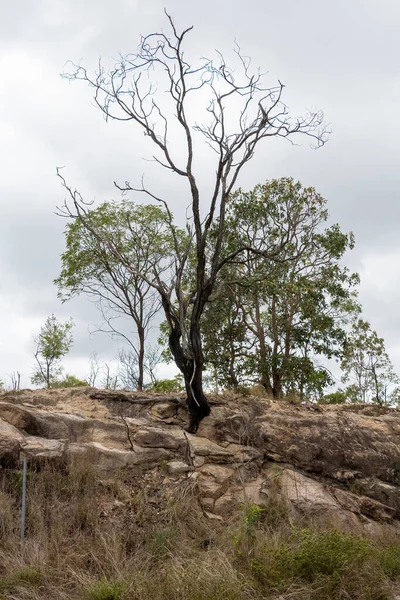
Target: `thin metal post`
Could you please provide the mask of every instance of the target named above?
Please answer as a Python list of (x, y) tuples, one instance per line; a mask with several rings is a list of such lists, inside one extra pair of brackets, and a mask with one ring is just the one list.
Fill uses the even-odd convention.
[(21, 522), (21, 542), (24, 542), (25, 534), (25, 529), (26, 507), (26, 490), (27, 468), (27, 460), (24, 456), (23, 462), (23, 466), (22, 487), (22, 499)]

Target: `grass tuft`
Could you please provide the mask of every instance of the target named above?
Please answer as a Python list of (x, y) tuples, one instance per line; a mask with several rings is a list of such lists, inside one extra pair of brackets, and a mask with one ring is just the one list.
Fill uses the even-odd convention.
[(126, 595), (128, 586), (125, 581), (109, 580), (104, 577), (88, 585), (84, 592), (84, 600), (123, 600)]

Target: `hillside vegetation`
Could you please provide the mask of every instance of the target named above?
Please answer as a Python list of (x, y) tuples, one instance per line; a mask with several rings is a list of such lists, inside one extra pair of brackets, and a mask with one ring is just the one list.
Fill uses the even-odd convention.
[(100, 480), (91, 460), (79, 458), (71, 462), (62, 470), (49, 466), (29, 473), (26, 541), (21, 545), (19, 538), (19, 511), (21, 491), (21, 472), (4, 470), (1, 475), (0, 518), (0, 597), (17, 599), (156, 600), (214, 600), (287, 599), (307, 600), (327, 598), (382, 600), (394, 598), (396, 583), (400, 581), (400, 542), (389, 536), (373, 538), (341, 531), (332, 523), (316, 523), (306, 519), (290, 520), (285, 505), (272, 498), (264, 509), (250, 503), (239, 506), (227, 523), (209, 519), (203, 514), (196, 499), (196, 486), (188, 484), (169, 497), (162, 495), (163, 467), (149, 474), (128, 478), (121, 473), (106, 481)]
[[(226, 397), (214, 402), (212, 417), (203, 422), (196, 437), (181, 429), (188, 419), (184, 401), (179, 395), (117, 393), (86, 388), (12, 392), (0, 395), (0, 599), (28, 600), (279, 600), (394, 600), (400, 585), (399, 505), (396, 438), (399, 425), (398, 410), (362, 405), (320, 407), (316, 410), (254, 397)], [(20, 514), (22, 485), (21, 456), (28, 457), (26, 541), (20, 543)]]

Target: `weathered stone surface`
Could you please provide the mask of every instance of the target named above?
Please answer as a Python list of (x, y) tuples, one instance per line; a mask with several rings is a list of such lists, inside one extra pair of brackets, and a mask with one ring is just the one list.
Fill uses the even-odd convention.
[(224, 494), (228, 489), (234, 475), (234, 469), (230, 467), (214, 464), (209, 464), (202, 466), (199, 470), (198, 485), (202, 496), (212, 498), (215, 500)]
[(230, 398), (228, 403), (218, 398), (210, 417), (202, 422), (197, 435), (187, 434), (180, 425), (187, 417), (181, 405), (158, 398), (153, 402), (134, 395), (142, 404), (124, 403), (124, 392), (118, 394), (118, 403), (89, 397), (92, 390), (83, 389), (77, 390), (29, 390), (0, 396), (0, 467), (18, 466), (21, 449), (30, 459), (64, 461), (68, 456), (87, 453), (100, 470), (111, 476), (114, 470), (139, 467), (150, 474), (166, 462), (168, 474), (164, 481), (162, 493), (168, 493), (169, 486), (179, 486), (185, 482), (197, 489), (204, 511), (224, 518), (239, 503), (253, 502), (266, 506), (271, 499), (284, 502), (290, 510), (306, 514), (331, 515), (346, 527), (361, 526), (371, 531), (389, 523), (391, 527), (400, 527), (400, 411), (371, 406), (350, 406), (306, 408), (257, 398)]
[(212, 510), (214, 513), (219, 515), (225, 518), (229, 516), (235, 509), (238, 505), (238, 501), (232, 493), (228, 492), (215, 500)]
[(291, 407), (275, 405), (266, 419), (258, 417), (258, 443), (264, 447), (267, 452), (271, 452), (281, 456), (283, 461), (311, 472), (331, 476), (340, 470), (359, 471), (365, 475), (400, 484), (400, 447), (398, 440), (400, 421), (400, 414), (396, 412), (384, 413), (380, 416), (366, 416), (362, 411), (353, 413), (346, 409), (330, 407), (320, 412), (306, 411), (302, 408), (295, 409)]
[(7, 468), (15, 468), (18, 463), (20, 455), (20, 442), (16, 439), (5, 437), (0, 437), (0, 467)]
[(315, 480), (305, 476), (295, 471), (288, 469), (283, 469), (280, 483), (280, 488), (284, 496), (297, 508), (304, 512), (315, 512), (339, 509), (338, 503), (328, 490), (326, 490), (323, 484)]
[(224, 484), (232, 479), (234, 473), (234, 469), (230, 467), (223, 465), (212, 464), (208, 464), (200, 468), (199, 471), (201, 477), (213, 479), (216, 483), (220, 484)]
[(15, 468), (18, 464), (20, 453), (20, 449), (21, 441), (25, 438), (16, 427), (0, 419), (0, 467), (7, 468)]
[(232, 456), (230, 452), (209, 439), (190, 434), (186, 434), (189, 444), (192, 457), (196, 456), (205, 457), (211, 461), (209, 462), (231, 462)]
[(23, 440), (24, 436), (16, 427), (0, 418), (0, 439), (8, 440), (7, 439)]
[(170, 403), (161, 403), (154, 405), (151, 409), (151, 413), (154, 418), (161, 420), (170, 419), (176, 416), (177, 410), (177, 406)]
[(41, 435), (52, 438), (65, 437), (68, 435), (68, 430), (62, 420), (50, 414), (46, 414), (42, 415), (35, 407), (29, 408), (17, 405), (0, 402), (0, 418), (19, 429), (31, 435)]
[(185, 437), (183, 431), (177, 427), (165, 429), (154, 427), (146, 427), (138, 430), (133, 436), (136, 443), (142, 446), (157, 448), (179, 449), (185, 442)]
[(266, 477), (262, 475), (255, 479), (246, 483), (242, 484), (235, 493), (236, 499), (242, 503), (248, 503), (250, 502), (261, 506), (265, 506), (268, 501), (268, 495), (267, 491), (268, 487), (268, 479), (264, 478)]
[(175, 475), (189, 472), (192, 470), (191, 466), (186, 463), (182, 461), (177, 460), (175, 461), (170, 461), (168, 464), (168, 473), (171, 475)]
[(363, 496), (359, 496), (347, 491), (340, 489), (331, 489), (332, 495), (343, 509), (349, 510), (357, 514), (361, 514), (380, 522), (391, 522), (394, 518), (396, 514), (396, 510), (390, 507), (370, 498)]
[(224, 448), (233, 458), (236, 464), (239, 466), (244, 463), (248, 463), (250, 461), (258, 459), (264, 459), (264, 454), (263, 449), (253, 447), (245, 445), (230, 443)]
[(29, 458), (44, 458), (49, 460), (60, 459), (64, 459), (65, 442), (57, 440), (43, 438), (38, 436), (27, 436), (21, 444), (21, 450), (23, 454)]
[(68, 455), (88, 454), (101, 470), (107, 472), (114, 471), (118, 469), (132, 467), (140, 465), (146, 466), (153, 466), (164, 460), (171, 458), (171, 453), (167, 450), (163, 448), (142, 448), (139, 446), (135, 446), (133, 451), (123, 450), (107, 447), (97, 442), (82, 444), (76, 444), (74, 443), (69, 445), (67, 451)]

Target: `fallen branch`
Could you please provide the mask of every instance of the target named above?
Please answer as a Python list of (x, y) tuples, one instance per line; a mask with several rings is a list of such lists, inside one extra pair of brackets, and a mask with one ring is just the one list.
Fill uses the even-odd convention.
[(152, 396), (148, 395), (130, 395), (113, 391), (100, 391), (89, 394), (91, 399), (115, 401), (120, 402), (126, 402), (138, 405), (149, 405), (157, 403), (169, 402), (174, 404), (178, 404), (186, 407), (185, 398), (184, 396), (168, 395), (157, 395)]
[[(91, 399), (115, 401), (118, 402), (127, 402), (136, 405), (152, 405), (158, 403), (163, 403), (167, 402), (181, 406), (186, 409), (187, 408), (185, 396), (163, 394), (162, 395), (140, 394), (125, 394), (121, 392), (106, 390), (99, 390), (88, 395)], [(209, 400), (209, 405), (221, 405), (221, 402), (217, 401)]]

